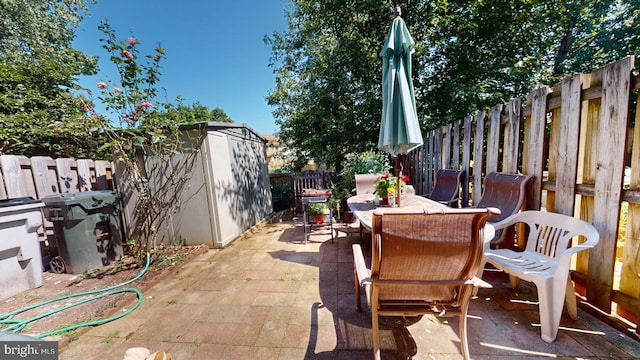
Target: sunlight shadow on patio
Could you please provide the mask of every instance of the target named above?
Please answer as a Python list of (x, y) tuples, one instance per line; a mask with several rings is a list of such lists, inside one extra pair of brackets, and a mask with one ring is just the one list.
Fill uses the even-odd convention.
[[(357, 237), (337, 237), (333, 245), (327, 235), (325, 242), (310, 241), (308, 245), (301, 245), (300, 250), (280, 250), (270, 251), (269, 255), (275, 259), (311, 266), (318, 267), (317, 289), (320, 301), (310, 303), (309, 313), (311, 326), (305, 359), (333, 359), (342, 354), (348, 354), (350, 359), (358, 358), (369, 359), (372, 355), (371, 313), (367, 310), (360, 312), (355, 311), (355, 295), (351, 244), (357, 241)], [(418, 346), (408, 327), (421, 321), (422, 317), (403, 318), (399, 317), (382, 317), (380, 323), (380, 335), (383, 358), (411, 358), (418, 353)], [(299, 229), (287, 229), (291, 232), (286, 237), (290, 239), (304, 238), (302, 234), (293, 234)], [(459, 346), (458, 342), (448, 341), (451, 337), (437, 337), (438, 342), (446, 342), (453, 346)], [(427, 341), (435, 341), (435, 337)], [(456, 322), (450, 326), (457, 326)], [(437, 345), (438, 349), (444, 345)], [(331, 324), (330, 329), (326, 324)]]

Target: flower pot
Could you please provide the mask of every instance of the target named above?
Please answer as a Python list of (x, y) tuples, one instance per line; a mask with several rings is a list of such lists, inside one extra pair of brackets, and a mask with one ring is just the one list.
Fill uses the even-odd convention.
[(311, 215), (310, 218), (312, 223), (315, 224), (329, 223), (329, 221), (330, 215), (320, 214), (316, 215)]
[(343, 211), (342, 214), (342, 221), (345, 223), (352, 223), (356, 220), (354, 215), (352, 211)]

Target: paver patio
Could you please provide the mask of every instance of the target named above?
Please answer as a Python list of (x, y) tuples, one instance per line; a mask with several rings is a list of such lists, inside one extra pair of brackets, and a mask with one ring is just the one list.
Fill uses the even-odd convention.
[[(174, 359), (368, 359), (372, 357), (370, 311), (355, 312), (351, 244), (359, 238), (341, 233), (332, 245), (327, 235), (311, 236), (308, 244), (303, 244), (304, 237), (301, 223), (292, 221), (266, 225), (223, 250), (211, 250), (193, 261), (146, 292), (142, 305), (127, 317), (90, 329), (64, 348), (59, 359), (121, 359), (128, 347), (142, 347), (170, 352)], [(564, 315), (557, 340), (548, 345), (540, 337), (535, 289), (528, 283), (521, 284), (521, 293), (507, 288), (508, 277), (500, 273), (485, 273), (485, 279), (494, 285), (494, 289), (480, 289), (469, 310), (469, 346), (473, 359), (539, 359), (554, 358), (577, 359), (640, 359), (640, 344), (579, 309), (577, 322)], [(385, 318), (381, 321), (382, 359), (460, 359), (457, 319), (425, 316), (419, 319)]]

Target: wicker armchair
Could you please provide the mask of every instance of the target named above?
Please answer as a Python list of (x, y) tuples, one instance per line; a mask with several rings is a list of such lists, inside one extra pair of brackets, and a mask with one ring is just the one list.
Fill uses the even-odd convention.
[(432, 200), (440, 202), (451, 207), (459, 207), (458, 204), (462, 178), (465, 172), (464, 170), (444, 169), (439, 169), (436, 174), (434, 187), (430, 193), (425, 194), (426, 197)]
[[(355, 174), (356, 190), (356, 195), (367, 194), (375, 194), (375, 183), (381, 178), (383, 174)], [(364, 235), (363, 235), (366, 230), (360, 223), (359, 226), (359, 232), (360, 242), (363, 243), (364, 239)]]
[[(489, 218), (489, 223), (493, 224), (502, 220), (522, 210), (525, 204), (526, 192), (527, 185), (533, 177), (532, 175), (514, 174), (492, 172), (487, 175), (484, 180), (484, 191), (480, 200), (474, 207), (482, 208), (495, 207), (501, 210), (501, 214)], [(512, 240), (511, 243), (505, 242), (506, 239), (513, 239), (513, 234), (512, 229), (498, 229), (495, 236), (490, 242), (493, 247), (497, 246), (511, 248), (515, 247)]]
[(357, 195), (364, 194), (374, 194), (375, 190), (375, 183), (381, 178), (382, 174), (355, 174), (356, 192)]
[(474, 288), (478, 286), (491, 287), (475, 276), (481, 264), (483, 244), (493, 237), (493, 227), (484, 227), (488, 217), (499, 213), (499, 209), (443, 209), (437, 212), (413, 211), (398, 209), (379, 209), (374, 212), (372, 228), (372, 254), (371, 269), (367, 268), (360, 244), (353, 244), (355, 286), (356, 290), (356, 309), (361, 311), (361, 286), (365, 291), (367, 300), (372, 312), (373, 346), (374, 358), (380, 359), (380, 347), (378, 323), (378, 316), (412, 316), (430, 313), (447, 316), (459, 316), (461, 348), (465, 360), (469, 358), (467, 339), (466, 315)]

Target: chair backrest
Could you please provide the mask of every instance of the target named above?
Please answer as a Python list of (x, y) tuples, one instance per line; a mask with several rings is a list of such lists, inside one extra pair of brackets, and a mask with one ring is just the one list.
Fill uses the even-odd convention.
[(294, 176), (294, 199), (296, 206), (296, 210), (298, 213), (302, 211), (301, 204), (300, 200), (303, 195), (304, 189), (324, 189), (326, 188), (324, 180), (325, 175), (321, 172), (314, 172), (306, 171), (302, 173)]
[(556, 258), (571, 245), (572, 238), (576, 236), (583, 236), (587, 241), (581, 244), (582, 246), (591, 247), (595, 246), (599, 240), (599, 234), (595, 227), (587, 222), (577, 218), (557, 213), (537, 211), (523, 211), (515, 216), (514, 220), (527, 224), (528, 238), (525, 251), (534, 252), (548, 256), (552, 258)]
[(530, 175), (501, 173), (497, 172), (492, 172), (487, 175), (484, 180), (484, 190), (480, 200), (476, 205), (474, 201), (474, 207), (482, 208), (495, 207), (501, 210), (500, 214), (490, 218), (488, 222), (495, 222), (500, 221), (520, 211), (524, 203), (526, 196), (526, 189), (527, 183), (534, 177)]
[(371, 280), (391, 280), (408, 282), (400, 284), (396, 283), (387, 285), (383, 282), (379, 284), (379, 300), (423, 300), (428, 302), (439, 301), (456, 306), (458, 300), (459, 286), (447, 285), (421, 285), (419, 281), (450, 280), (462, 280), (471, 279), (476, 275), (481, 264), (484, 238), (484, 225), (489, 217), (497, 213), (497, 209), (466, 208), (462, 209), (443, 209), (434, 212), (397, 209), (374, 210), (372, 229), (372, 253)]
[(356, 195), (367, 194), (373, 194), (375, 191), (375, 182), (381, 178), (382, 174), (355, 174), (356, 191)]
[(434, 189), (426, 196), (432, 200), (450, 204), (458, 199), (461, 184), (461, 180), (464, 170), (445, 169), (441, 169), (436, 172)]

